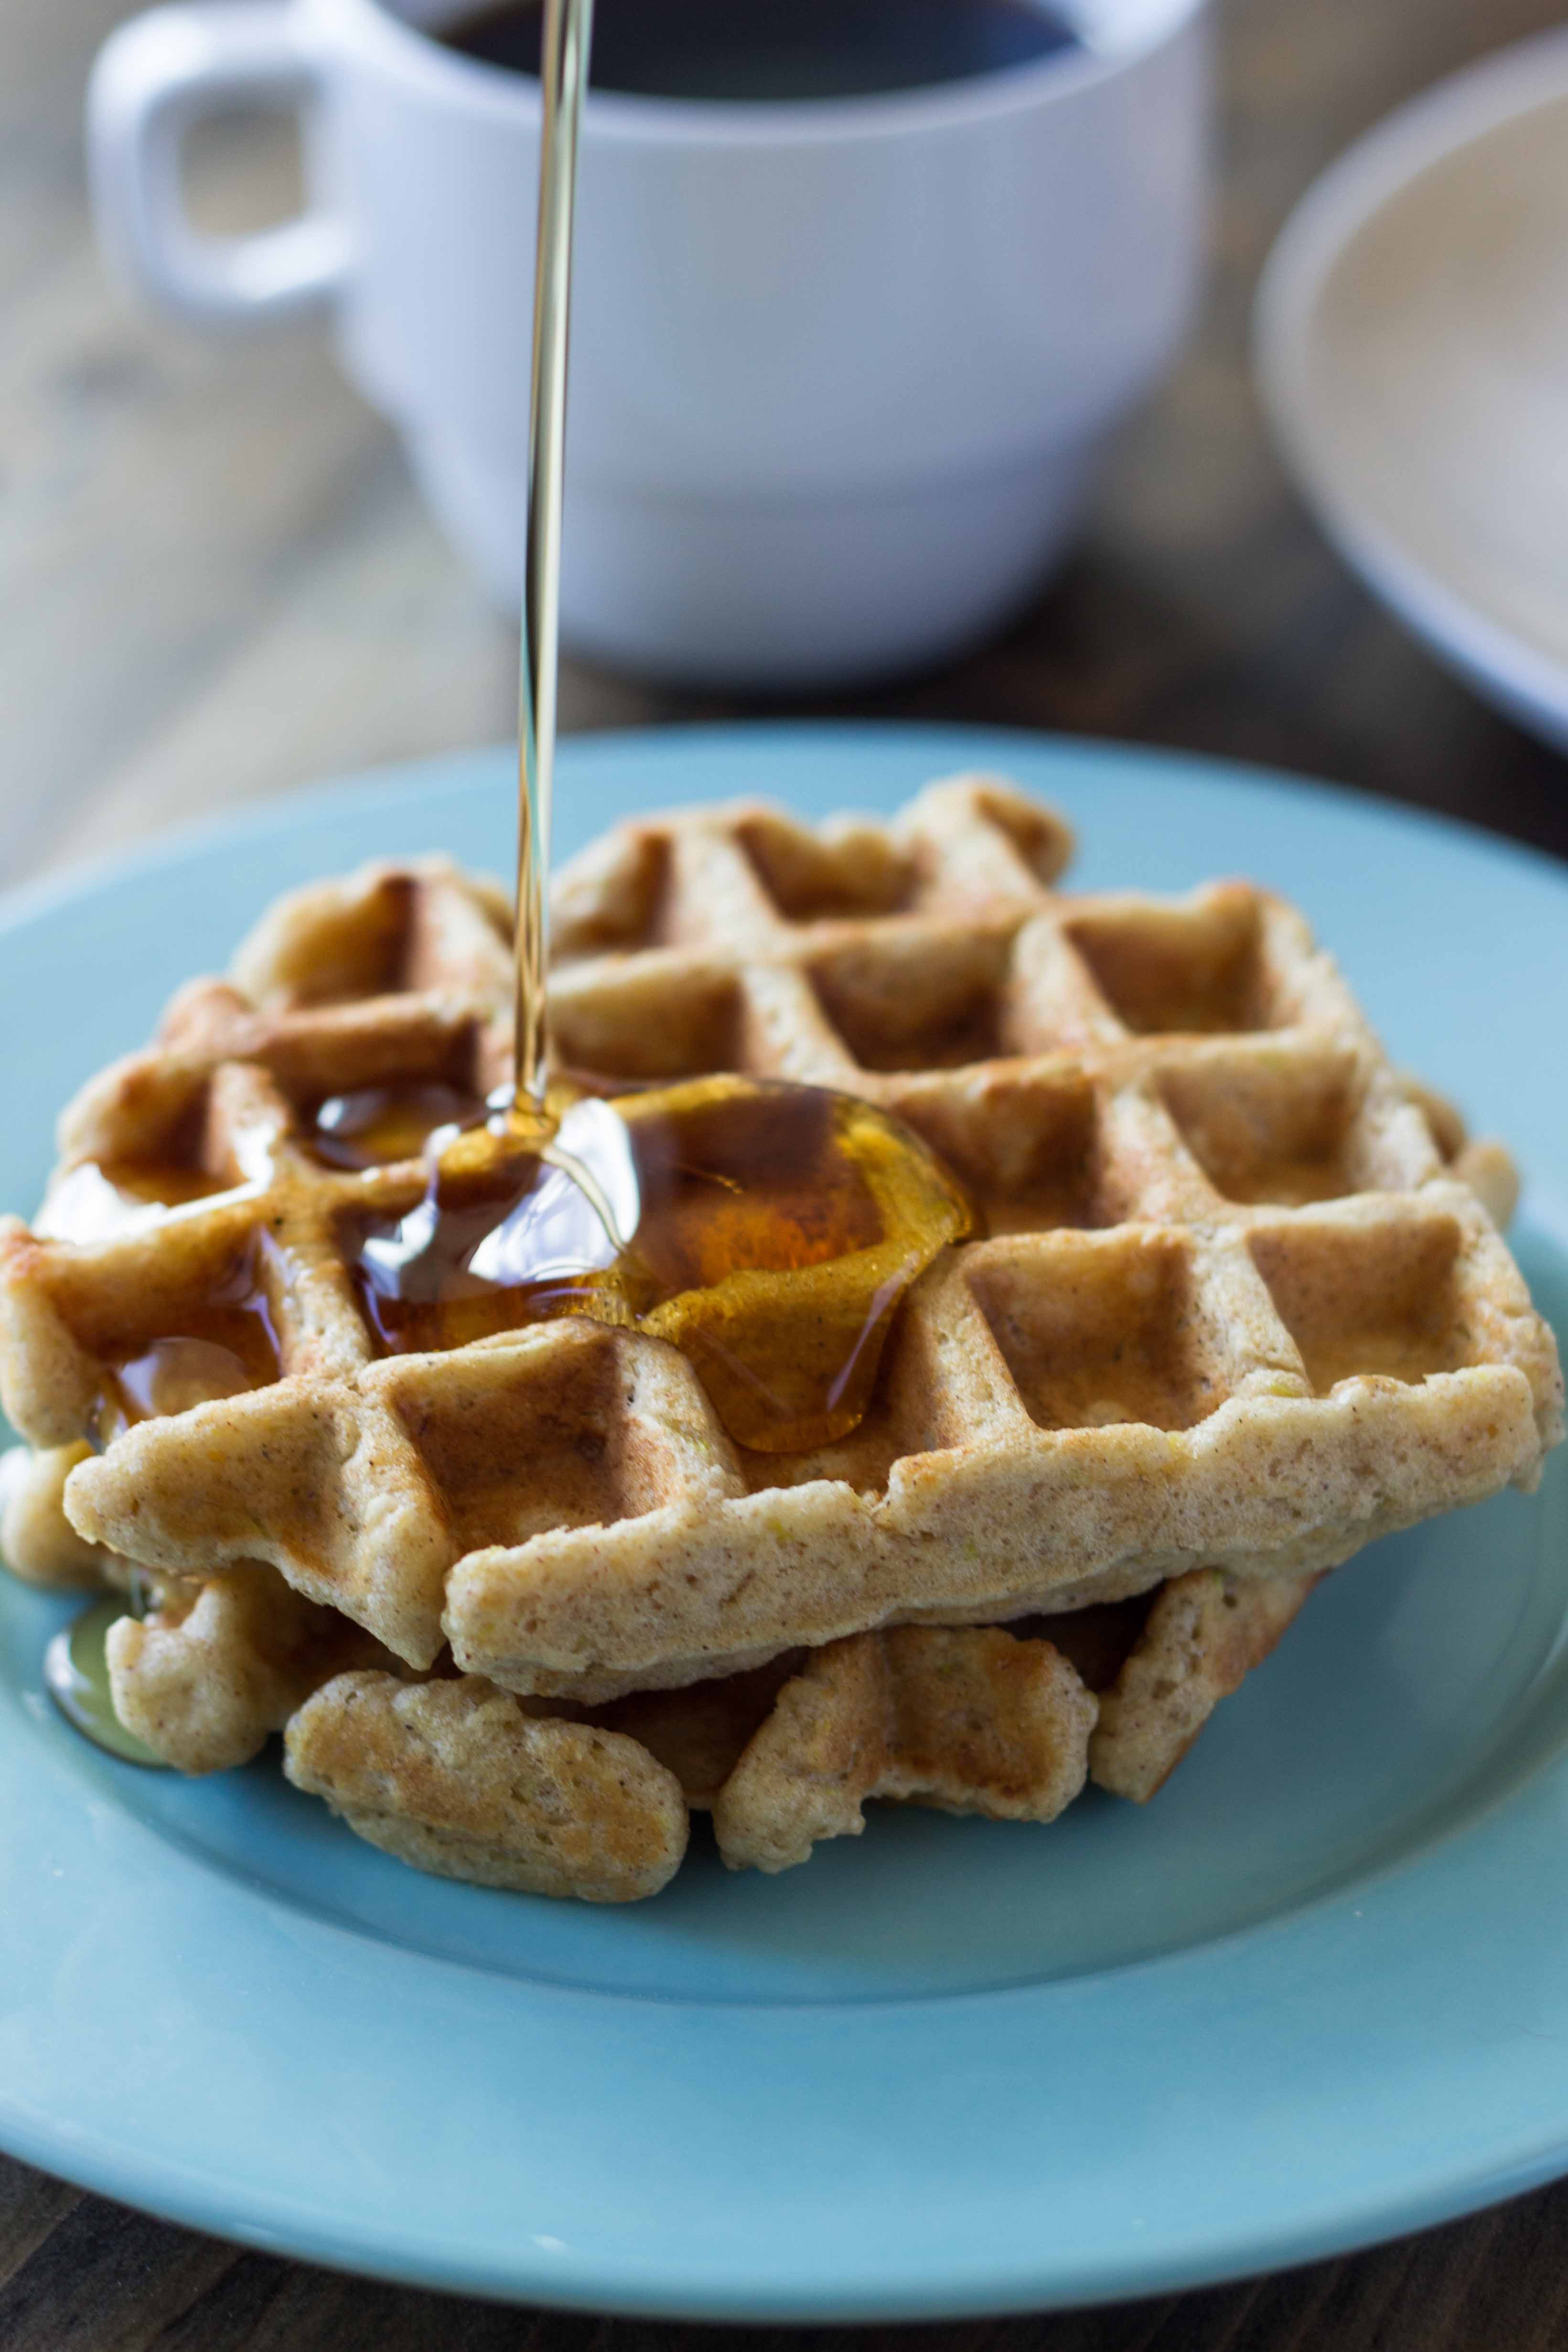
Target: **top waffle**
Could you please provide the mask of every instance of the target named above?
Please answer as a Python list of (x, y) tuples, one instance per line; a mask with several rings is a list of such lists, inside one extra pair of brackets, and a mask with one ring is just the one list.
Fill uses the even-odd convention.
[[(239, 955), (232, 986), (205, 982), (178, 997), (156, 1045), (90, 1086), (62, 1124), (64, 1163), (37, 1237), (13, 1220), (0, 1237), (0, 1384), (8, 1413), (37, 1445), (77, 1441), (121, 1368), (205, 1334), (245, 1370), (204, 1401), (200, 1349), (65, 1490), (79, 1533), (168, 1577), (261, 1558), (421, 1667), (449, 1640), (458, 1665), (517, 1691), (592, 1701), (736, 1671), (787, 1650), (903, 1621), (994, 1622), (1129, 1595), (1205, 1564), (1239, 1579), (1310, 1574), (1390, 1529), (1534, 1476), (1561, 1424), (1556, 1349), (1477, 1192), (1503, 1172), (1394, 1075), (1334, 968), (1289, 907), (1237, 882), (1173, 899), (1057, 893), (1069, 838), (1056, 818), (996, 782), (970, 778), (930, 788), (893, 824), (806, 827), (746, 804), (621, 827), (562, 877), (552, 1018), (557, 1060), (604, 1089), (731, 1069), (835, 1086), (901, 1113), (973, 1187), (989, 1236), (944, 1254), (905, 1302), (869, 1415), (851, 1436), (812, 1455), (756, 1455), (730, 1442), (689, 1363), (663, 1341), (581, 1320), (541, 1326), (441, 1354), (378, 1358), (345, 1272), (345, 1234), (357, 1215), (402, 1213), (424, 1187), (416, 1159), (356, 1172), (323, 1167), (305, 1140), (321, 1098), (395, 1076), (475, 1094), (507, 1066), (505, 908), (445, 867), (376, 872), (284, 900)], [(71, 1240), (104, 1199), (130, 1229)], [(199, 1192), (171, 1213), (113, 1206), (139, 1186), (155, 1201)]]

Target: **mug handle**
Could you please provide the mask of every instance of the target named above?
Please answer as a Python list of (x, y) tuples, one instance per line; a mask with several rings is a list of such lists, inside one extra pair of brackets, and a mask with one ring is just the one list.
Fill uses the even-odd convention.
[(103, 45), (91, 72), (87, 102), (88, 149), (93, 210), (106, 259), (140, 292), (177, 318), (203, 326), (240, 326), (296, 314), (325, 301), (342, 285), (349, 262), (343, 225), (322, 210), (309, 210), (284, 225), (244, 236), (213, 237), (195, 231), (184, 209), (180, 188), (181, 145), (188, 128), (204, 116), (239, 103), (300, 110), (320, 88), (317, 71), (294, 29), (291, 9), (279, 0), (186, 0), (186, 4), (157, 7), (119, 27)]

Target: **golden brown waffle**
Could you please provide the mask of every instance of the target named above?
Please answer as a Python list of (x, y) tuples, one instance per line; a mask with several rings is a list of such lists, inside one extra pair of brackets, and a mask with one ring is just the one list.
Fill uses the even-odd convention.
[(714, 1825), (721, 1853), (729, 1865), (776, 1872), (805, 1861), (820, 1839), (860, 1832), (867, 1801), (889, 1799), (994, 1818), (1050, 1822), (1079, 1794), (1088, 1775), (1089, 1738), (1096, 1718), (1096, 1704), (1070, 1665), (1047, 1641), (1020, 1641), (1005, 1631), (905, 1626), (831, 1644), (810, 1654), (799, 1674), (785, 1685), (713, 1801)]
[[(659, 1695), (658, 1719), (631, 1700), (597, 1721), (532, 1715), (526, 1703), (478, 1676), (410, 1684), (387, 1674), (351, 1673), (328, 1682), (288, 1721), (285, 1768), (298, 1786), (325, 1798), (360, 1834), (417, 1867), (535, 1892), (624, 1901), (656, 1892), (676, 1871), (686, 1850), (689, 1803), (711, 1809), (721, 1853), (730, 1867), (779, 1871), (806, 1860), (819, 1839), (860, 1832), (867, 1801), (885, 1798), (1000, 1819), (1050, 1822), (1082, 1789), (1096, 1703), (1068, 1662), (1044, 1640), (1021, 1641), (1001, 1630), (901, 1628), (837, 1643), (805, 1657), (781, 1685), (773, 1675)], [(702, 1777), (722, 1761), (719, 1786), (691, 1788), (681, 1774), (700, 1754)]]
[(396, 1072), (475, 1085), (504, 1061), (502, 909), (440, 868), (320, 887), (277, 909), (236, 964), (242, 986), (186, 992), (156, 1047), (89, 1087), (63, 1126), (67, 1166), (174, 1159), (238, 1189), (95, 1243), (33, 1237), (13, 1222), (0, 1239), (0, 1380), (9, 1414), (37, 1446), (77, 1441), (117, 1362), (196, 1317), (216, 1291), (264, 1303), (278, 1352), (258, 1351), (252, 1388), (135, 1425), (70, 1473), (67, 1507), (79, 1535), (172, 1578), (260, 1559), (423, 1670), (449, 1639), (458, 1666), (517, 1691), (590, 1702), (717, 1675), (898, 1622), (986, 1622), (1119, 1599), (1211, 1565), (1230, 1580), (1308, 1577), (1388, 1530), (1533, 1476), (1561, 1423), (1556, 1352), (1490, 1220), (1294, 912), (1244, 884), (1215, 885), (1181, 900), (1055, 894), (1068, 838), (1058, 821), (995, 782), (933, 786), (894, 824), (809, 830), (752, 805), (624, 827), (563, 877), (553, 1019), (557, 1054), (606, 1087), (729, 1066), (844, 1087), (901, 1112), (974, 1187), (992, 1236), (947, 1254), (907, 1301), (870, 1415), (854, 1435), (813, 1455), (752, 1455), (726, 1438), (689, 1364), (660, 1340), (577, 1321), (539, 1328), (445, 1354), (376, 1360), (342, 1266), (342, 1215), (410, 1207), (424, 1183), (416, 1162), (351, 1175), (321, 1170), (299, 1139), (312, 1098)]
[(514, 1697), (476, 1676), (408, 1683), (392, 1675), (359, 1671), (329, 1681), (289, 1720), (285, 1769), (299, 1787), (325, 1798), (358, 1834), (415, 1866), (442, 1875), (527, 1892), (602, 1902), (633, 1901), (658, 1892), (679, 1866), (689, 1828), (685, 1800), (675, 1775), (630, 1738), (587, 1724), (531, 1717)]
[(1142, 1803), (1152, 1797), (1188, 1751), (1212, 1713), (1273, 1650), (1320, 1580), (1316, 1575), (1251, 1580), (1240, 1585), (1213, 1569), (1193, 1571), (1135, 1601), (1048, 1620), (1041, 1627), (1070, 1660), (1100, 1703), (1089, 1750), (1089, 1776), (1106, 1790)]
[(159, 1607), (142, 1619), (128, 1613), (110, 1626), (106, 1645), (115, 1711), (122, 1725), (163, 1761), (190, 1775), (231, 1769), (249, 1760), (324, 1681), (353, 1667), (384, 1668), (397, 1663), (349, 1619), (305, 1600), (263, 1563), (254, 1562), (194, 1586), (174, 1586), (159, 1596)]
[(185, 1174), (194, 1185), (240, 1181), (253, 1171), (238, 1163), (246, 1107), (213, 1099), (216, 1076), (226, 1066), (241, 1065), (270, 1081), (289, 1119), (322, 1097), (392, 1080), (445, 1082), (482, 1094), (507, 1074), (510, 1047), (505, 1030), (511, 998), (510, 913), (499, 887), (434, 856), (402, 866), (373, 865), (342, 880), (313, 884), (278, 901), (236, 953), (228, 981), (195, 980), (174, 994), (151, 1048), (121, 1058), (82, 1089), (59, 1120), (60, 1159), (38, 1226), (78, 1229), (114, 1205), (75, 1172), (84, 1165)]
[[(40, 1581), (86, 1580), (96, 1551), (110, 1574), (117, 1546), (89, 1544), (51, 1517), (50, 1503), (88, 1448), (81, 1438), (121, 1363), (161, 1332), (204, 1333), (242, 1356), (265, 1393), (290, 1397), (351, 1372), (373, 1353), (341, 1265), (338, 1220), (343, 1209), (405, 1208), (425, 1182), (420, 1160), (354, 1174), (321, 1167), (300, 1140), (311, 1111), (323, 1098), (393, 1081), (432, 1083), (477, 1098), (492, 1086), (508, 1053), (504, 1022), (510, 995), (510, 916), (500, 892), (436, 858), (310, 887), (274, 908), (237, 954), (232, 982), (194, 982), (174, 997), (152, 1048), (117, 1062), (83, 1089), (60, 1119), (61, 1157), (33, 1236), (9, 1219), (3, 1244), (16, 1279), (5, 1286), (3, 1387), (17, 1427), (44, 1451), (10, 1472), (4, 1525), (10, 1564)], [(353, 1607), (330, 1570), (295, 1584), (426, 1664), (439, 1645), (428, 1632), (440, 1607), (440, 1570), (430, 1561), (429, 1507), (399, 1510), (397, 1474), (409, 1483), (406, 1443), (372, 1417), (334, 1462), (321, 1498), (334, 1515), (355, 1507), (331, 1486), (343, 1477), (364, 1508), (355, 1533)], [(195, 1571), (262, 1556), (256, 1545), (222, 1554), (205, 1549)], [(203, 1476), (199, 1415), (175, 1411), (164, 1425), (190, 1430)], [(185, 1402), (177, 1370), (161, 1401)], [(321, 1444), (342, 1423), (321, 1422)]]
[(42, 1449), (14, 1445), (0, 1455), (0, 1553), (8, 1568), (25, 1581), (58, 1590), (91, 1590), (121, 1584), (129, 1574), (128, 1563), (79, 1536), (65, 1515), (64, 1488), (70, 1471), (92, 1451), (85, 1440), (71, 1445)]

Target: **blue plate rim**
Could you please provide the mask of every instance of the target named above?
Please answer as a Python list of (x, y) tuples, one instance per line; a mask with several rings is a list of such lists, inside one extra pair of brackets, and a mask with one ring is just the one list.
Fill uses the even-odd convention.
[[(1568, 868), (1552, 854), (1467, 818), (1428, 809), (1348, 782), (1242, 759), (1120, 739), (963, 721), (816, 719), (750, 720), (718, 719), (575, 731), (561, 740), (557, 772), (588, 757), (627, 755), (689, 743), (702, 752), (773, 739), (831, 746), (963, 743), (994, 745), (1000, 755), (1050, 753), (1115, 771), (1131, 760), (1171, 777), (1242, 789), (1262, 786), (1289, 798), (1316, 803), (1329, 797), (1347, 811), (1382, 819), (1433, 840), (1459, 835), (1475, 853), (1561, 881)], [(109, 883), (164, 867), (219, 844), (274, 839), (315, 818), (363, 803), (460, 793), (496, 759), (516, 760), (515, 745), (501, 740), (379, 762), (340, 777), (307, 783), (212, 814), (184, 819), (131, 845), (74, 858), (60, 867), (0, 889), (0, 928), (52, 911)]]

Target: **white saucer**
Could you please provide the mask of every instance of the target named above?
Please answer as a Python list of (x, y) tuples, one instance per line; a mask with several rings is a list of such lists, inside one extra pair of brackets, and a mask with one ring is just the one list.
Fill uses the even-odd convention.
[(1256, 361), (1262, 394), (1285, 459), (1337, 548), (1413, 630), (1490, 699), (1559, 746), (1568, 749), (1568, 29), (1523, 42), (1436, 87), (1360, 140), (1310, 189), (1287, 224), (1264, 273), (1256, 316)]

